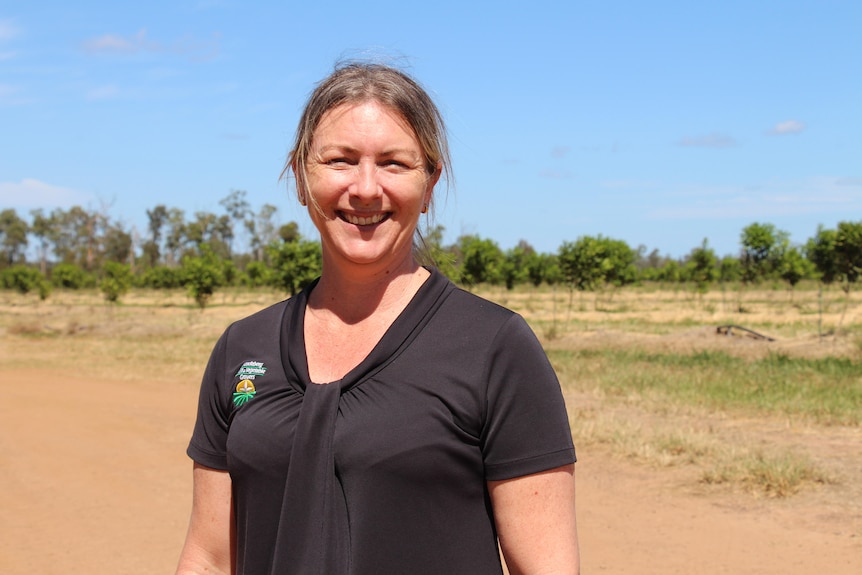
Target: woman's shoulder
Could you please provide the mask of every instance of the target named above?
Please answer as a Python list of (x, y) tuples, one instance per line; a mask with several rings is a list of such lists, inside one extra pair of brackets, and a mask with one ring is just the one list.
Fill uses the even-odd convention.
[(264, 308), (245, 317), (235, 321), (230, 324), (225, 331), (225, 334), (230, 334), (231, 337), (241, 334), (245, 334), (251, 332), (255, 333), (265, 331), (270, 328), (278, 328), (281, 324), (285, 311), (291, 304), (295, 298), (288, 298)]

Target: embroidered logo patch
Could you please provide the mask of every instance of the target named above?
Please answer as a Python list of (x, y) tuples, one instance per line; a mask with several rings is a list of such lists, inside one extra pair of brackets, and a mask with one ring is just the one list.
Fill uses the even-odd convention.
[(245, 404), (255, 396), (257, 391), (252, 380), (265, 374), (267, 369), (262, 362), (256, 361), (245, 361), (234, 376), (241, 379), (236, 386), (233, 396), (233, 403), (237, 408)]
[(236, 391), (233, 395), (233, 402), (236, 407), (242, 406), (254, 397), (256, 393), (256, 390), (253, 383), (249, 379), (244, 379), (237, 384)]

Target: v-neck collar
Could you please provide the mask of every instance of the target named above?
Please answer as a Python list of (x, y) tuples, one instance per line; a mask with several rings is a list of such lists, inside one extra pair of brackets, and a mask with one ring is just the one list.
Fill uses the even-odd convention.
[[(367, 379), (394, 359), (418, 334), (437, 309), (455, 287), (446, 277), (434, 268), (428, 268), (431, 274), (367, 356), (341, 379), (323, 385), (336, 385), (343, 392)], [(308, 368), (304, 332), (304, 321), (309, 295), (316, 285), (317, 280), (290, 301), (285, 313), (280, 336), (281, 360), (289, 383), (302, 394), (309, 385), (320, 385), (311, 383)]]

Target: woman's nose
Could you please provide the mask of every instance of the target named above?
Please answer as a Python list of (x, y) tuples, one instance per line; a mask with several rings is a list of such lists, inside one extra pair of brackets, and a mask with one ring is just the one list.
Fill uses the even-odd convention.
[(376, 165), (371, 162), (359, 162), (357, 169), (357, 180), (355, 186), (355, 195), (363, 199), (369, 199), (374, 198), (380, 195), (380, 187), (378, 179), (379, 173)]

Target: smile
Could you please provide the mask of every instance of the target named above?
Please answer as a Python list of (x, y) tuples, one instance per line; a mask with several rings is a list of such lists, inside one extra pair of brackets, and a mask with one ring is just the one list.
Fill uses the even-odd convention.
[(345, 213), (339, 211), (337, 214), (339, 218), (351, 224), (363, 226), (374, 225), (389, 217), (389, 213), (379, 213), (365, 217)]

